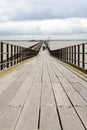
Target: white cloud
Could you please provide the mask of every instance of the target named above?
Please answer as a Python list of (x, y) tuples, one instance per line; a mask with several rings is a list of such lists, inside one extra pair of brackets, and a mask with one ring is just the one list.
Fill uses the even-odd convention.
[(42, 35), (41, 34), (47, 35), (48, 34), (52, 35), (57, 34), (76, 34), (87, 33), (87, 19), (85, 18), (86, 19), (82, 18), (69, 18), (67, 19), (56, 19), (50, 20), (36, 21), (32, 20), (34, 21), (21, 21), (9, 22), (5, 22), (0, 24), (0, 35), (37, 35), (35, 34), (40, 35), (38, 34)]
[(31, 34), (29, 35), (44, 34), (71, 34), (78, 33), (76, 34), (85, 33), (86, 35), (87, 31), (87, 0), (46, 0), (5, 0), (0, 0), (0, 35), (26, 35)]

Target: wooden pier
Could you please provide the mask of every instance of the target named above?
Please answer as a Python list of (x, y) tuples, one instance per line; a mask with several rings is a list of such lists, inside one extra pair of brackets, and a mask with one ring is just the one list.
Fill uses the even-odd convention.
[(37, 56), (25, 62), (25, 63), (17, 65), (12, 69), (7, 70), (4, 74), (1, 74), (0, 83), (0, 130), (86, 130), (87, 128), (87, 78), (79, 74), (55, 58), (54, 58), (50, 56), (48, 50), (42, 51), (42, 48)]

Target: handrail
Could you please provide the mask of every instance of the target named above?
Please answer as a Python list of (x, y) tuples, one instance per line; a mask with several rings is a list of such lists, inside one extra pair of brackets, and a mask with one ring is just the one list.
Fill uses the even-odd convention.
[(10, 67), (19, 63), (20, 62), (21, 62), (27, 59), (37, 55), (39, 51), (41, 46), (42, 46), (42, 43), (38, 43), (34, 45), (35, 46), (37, 47), (38, 45), (38, 49), (36, 50), (33, 49), (33, 46), (30, 46), (32, 47), (27, 48), (11, 44), (0, 42), (0, 71), (1, 71)]
[(87, 73), (87, 43), (84, 43), (76, 45), (65, 47), (60, 49), (52, 50), (49, 48), (48, 48), (51, 55), (52, 55), (65, 62), (71, 65), (84, 72)]

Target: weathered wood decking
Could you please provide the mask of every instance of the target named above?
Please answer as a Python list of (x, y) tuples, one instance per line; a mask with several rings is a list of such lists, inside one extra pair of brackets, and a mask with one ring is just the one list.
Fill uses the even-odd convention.
[(15, 70), (7, 76), (4, 77), (0, 79), (0, 130), (39, 130), (37, 129), (44, 130), (83, 130), (87, 129), (87, 82), (79, 76), (73, 72), (68, 69), (59, 62), (54, 58), (49, 55), (47, 51), (41, 51), (39, 55), (32, 60), (26, 63), (19, 68)]

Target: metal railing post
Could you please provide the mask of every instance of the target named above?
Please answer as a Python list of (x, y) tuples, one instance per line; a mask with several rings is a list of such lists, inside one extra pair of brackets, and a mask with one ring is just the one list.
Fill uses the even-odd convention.
[(60, 48), (60, 59), (62, 59), (62, 52)]
[(21, 62), (21, 47), (19, 47), (19, 62)]
[(1, 69), (2, 71), (4, 67), (3, 66), (3, 43), (1, 41)]
[(71, 54), (70, 48), (69, 46), (69, 63), (71, 60), (71, 55), (70, 52)]
[(85, 68), (85, 53), (84, 55), (85, 52), (85, 48), (83, 43), (82, 45), (82, 68)]
[(11, 66), (13, 66), (13, 45), (11, 45)]
[(14, 66), (16, 63), (16, 46), (14, 44)]
[(78, 66), (80, 66), (80, 45), (78, 45)]
[(73, 63), (73, 45), (72, 47), (72, 65)]
[(74, 46), (74, 63), (76, 66), (76, 46)]
[(19, 61), (18, 62), (19, 58), (18, 60), (19, 57), (19, 53), (18, 55), (19, 51), (19, 47), (17, 45), (17, 64)]
[(66, 49), (66, 61), (68, 61), (68, 46)]
[(6, 49), (7, 61), (6, 59), (7, 63), (7, 69), (9, 66), (9, 44), (6, 44)]

